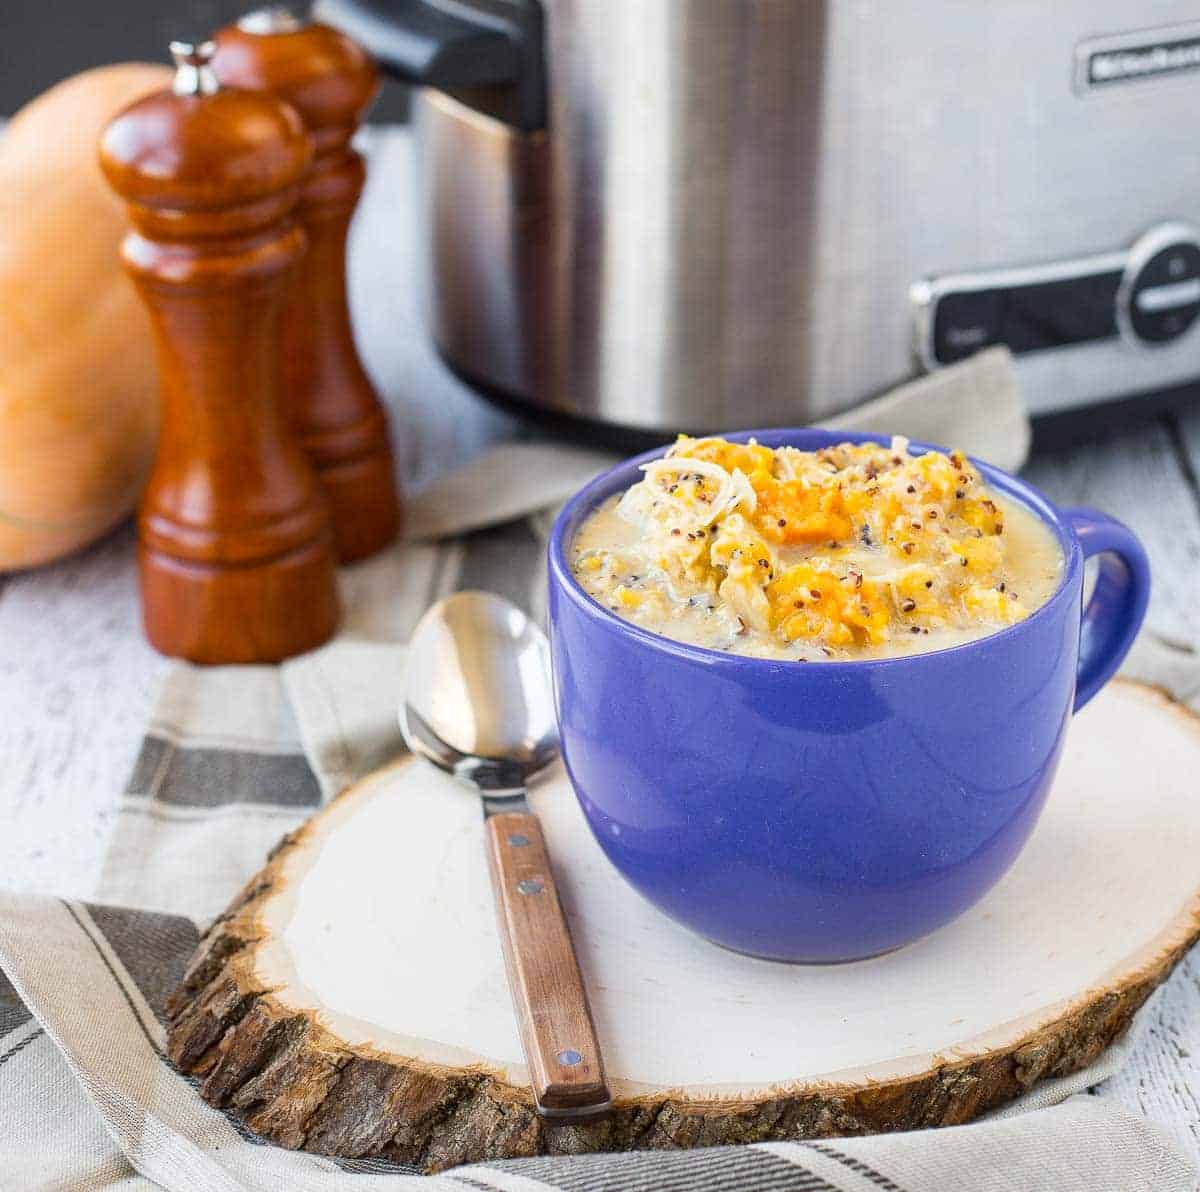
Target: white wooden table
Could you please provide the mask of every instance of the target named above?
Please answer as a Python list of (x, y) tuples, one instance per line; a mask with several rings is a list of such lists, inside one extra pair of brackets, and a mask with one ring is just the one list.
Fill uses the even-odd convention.
[[(0, 886), (87, 899), (95, 888), (116, 798), (128, 776), (166, 663), (149, 649), (140, 633), (131, 529), (127, 525), (84, 553), (35, 572), (0, 579)], [(403, 472), (413, 486), (496, 440), (519, 432), (513, 422), (480, 403), (442, 368), (416, 327), (407, 223), (398, 213), (397, 179), (407, 175), (408, 142), (404, 134), (390, 134), (375, 144), (372, 179), (355, 231), (351, 270), (356, 325), (370, 372), (394, 406)], [(1200, 651), (1200, 406), (1128, 432), (1034, 458), (1025, 474), (1063, 504), (1094, 504), (1129, 522), (1148, 547), (1156, 582), (1147, 628), (1179, 646)], [(1192, 953), (1160, 994), (1134, 1060), (1098, 1092), (1146, 1114), (1176, 1133), (1200, 1163), (1200, 955)]]

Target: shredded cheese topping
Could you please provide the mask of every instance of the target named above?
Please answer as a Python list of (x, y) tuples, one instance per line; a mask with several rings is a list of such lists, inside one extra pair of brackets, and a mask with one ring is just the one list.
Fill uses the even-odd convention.
[(616, 513), (637, 529), (638, 549), (595, 549), (577, 554), (577, 569), (613, 580), (614, 606), (625, 615), (662, 612), (662, 604), (703, 601), (733, 615), (739, 628), (751, 629), (780, 643), (807, 642), (840, 654), (882, 645), (900, 634), (926, 634), (937, 629), (985, 624), (1000, 627), (1023, 619), (1030, 611), (1007, 584), (1003, 513), (974, 467), (960, 452), (910, 455), (906, 439), (895, 437), (889, 446), (844, 443), (814, 452), (683, 436), (660, 459), (642, 466), (643, 477), (621, 497)]

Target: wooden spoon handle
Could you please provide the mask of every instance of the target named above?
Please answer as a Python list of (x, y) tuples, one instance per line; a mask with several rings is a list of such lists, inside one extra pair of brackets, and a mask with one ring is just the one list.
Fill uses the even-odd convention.
[(528, 813), (501, 813), (486, 820), (487, 848), (505, 962), (536, 1104), (542, 1116), (557, 1119), (591, 1117), (608, 1109), (610, 1097), (589, 1005), (568, 928), (556, 890), (542, 831), (536, 816)]

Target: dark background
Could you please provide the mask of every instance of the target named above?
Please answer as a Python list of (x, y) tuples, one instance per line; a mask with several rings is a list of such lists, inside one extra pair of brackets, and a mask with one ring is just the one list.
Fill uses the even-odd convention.
[[(245, 12), (264, 5), (251, 0), (27, 0), (0, 0), (0, 118), (14, 114), (23, 104), (59, 80), (92, 66), (127, 60), (169, 61), (167, 46), (172, 39), (199, 40)], [(376, 121), (398, 121), (406, 118), (407, 100), (403, 87), (388, 80), (369, 118)], [(292, 9), (300, 14), (308, 10), (307, 0), (297, 0)]]

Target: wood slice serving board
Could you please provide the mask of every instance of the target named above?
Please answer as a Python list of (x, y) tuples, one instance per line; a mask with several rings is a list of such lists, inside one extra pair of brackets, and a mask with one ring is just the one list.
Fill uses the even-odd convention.
[(561, 772), (534, 791), (586, 979), (616, 1101), (610, 1119), (584, 1127), (546, 1124), (533, 1111), (496, 934), (478, 799), (421, 761), (403, 760), (361, 781), (287, 839), (204, 939), (173, 1004), (169, 1055), (180, 1068), (203, 1077), (202, 1094), (279, 1144), (347, 1157), (378, 1156), (436, 1169), (485, 1157), (713, 1144), (889, 1130), (963, 1122), (1027, 1090), (1034, 1082), (1093, 1062), (1200, 933), (1200, 721), (1153, 689), (1118, 681), (1101, 694), (1073, 725), (1057, 783), (1033, 837), (1011, 872), (972, 912), (923, 941), (880, 958), (838, 966), (790, 966), (736, 956), (693, 936), (646, 904), (612, 870), (591, 837)]

